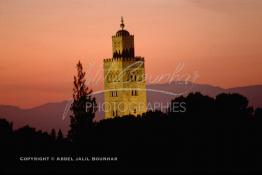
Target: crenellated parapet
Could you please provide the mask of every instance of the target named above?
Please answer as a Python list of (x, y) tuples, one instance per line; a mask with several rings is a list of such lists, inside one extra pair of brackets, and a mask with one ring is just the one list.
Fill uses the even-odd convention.
[(107, 58), (102, 61), (106, 62), (121, 61), (144, 61), (144, 57), (136, 56), (138, 57), (131, 57), (125, 58), (121, 57), (115, 58)]

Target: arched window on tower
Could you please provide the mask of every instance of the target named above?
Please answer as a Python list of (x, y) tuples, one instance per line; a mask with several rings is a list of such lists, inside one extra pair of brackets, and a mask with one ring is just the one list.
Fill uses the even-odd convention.
[(132, 96), (137, 96), (138, 95), (137, 90), (132, 90), (131, 93)]
[(118, 92), (116, 91), (111, 91), (110, 94), (111, 97), (117, 97), (118, 96)]
[(132, 81), (133, 77), (133, 75), (131, 73), (129, 76), (129, 80)]

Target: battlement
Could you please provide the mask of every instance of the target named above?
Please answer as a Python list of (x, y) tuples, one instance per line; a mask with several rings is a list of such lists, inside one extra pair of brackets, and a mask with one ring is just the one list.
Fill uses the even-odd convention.
[(144, 57), (136, 56), (138, 57), (124, 58), (121, 57), (117, 58), (109, 58), (102, 60), (105, 62), (121, 61), (144, 61)]
[(112, 39), (122, 37), (122, 38), (126, 37), (130, 37), (134, 38), (134, 35), (123, 36), (121, 35), (114, 35), (113, 34)]

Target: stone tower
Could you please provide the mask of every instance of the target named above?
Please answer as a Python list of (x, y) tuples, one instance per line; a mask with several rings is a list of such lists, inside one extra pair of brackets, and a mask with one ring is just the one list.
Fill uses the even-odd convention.
[(145, 76), (144, 62), (144, 58), (142, 57), (135, 56), (134, 41), (134, 35), (130, 35), (130, 33), (126, 30), (124, 30), (125, 24), (124, 26), (123, 18), (121, 18), (120, 30), (116, 32), (116, 36), (112, 36), (112, 58), (104, 59), (104, 82), (105, 118), (112, 118), (118, 116), (122, 116), (131, 114), (136, 116), (141, 114), (147, 111), (146, 89)]

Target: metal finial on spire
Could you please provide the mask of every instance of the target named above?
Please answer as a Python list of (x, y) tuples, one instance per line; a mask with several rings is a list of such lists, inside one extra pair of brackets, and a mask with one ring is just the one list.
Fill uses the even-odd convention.
[(121, 17), (121, 22), (120, 26), (122, 29), (123, 30), (125, 26), (124, 23), (123, 17)]

